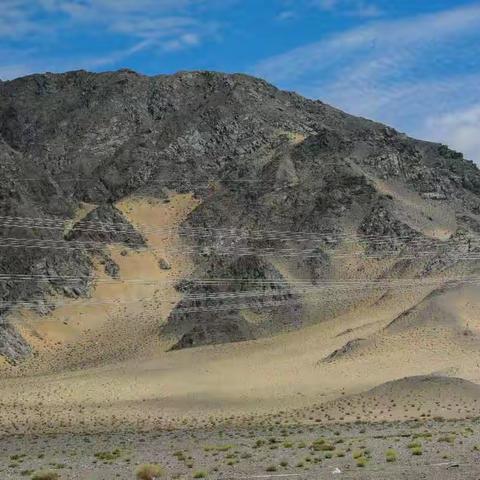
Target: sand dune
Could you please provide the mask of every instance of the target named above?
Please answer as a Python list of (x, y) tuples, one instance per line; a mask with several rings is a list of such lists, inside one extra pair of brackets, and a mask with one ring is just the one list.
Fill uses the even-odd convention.
[[(175, 424), (208, 423), (213, 418), (268, 416), (286, 410), (295, 411), (305, 421), (354, 421), (360, 418), (401, 419), (419, 416), (473, 415), (476, 411), (475, 388), (458, 381), (437, 384), (424, 382), (416, 380), (396, 382), (403, 377), (438, 374), (458, 377), (480, 383), (479, 316), (478, 286), (463, 286), (452, 289), (439, 289), (433, 286), (360, 292), (326, 293), (305, 300), (305, 325), (299, 330), (253, 341), (170, 352), (171, 340), (159, 337), (159, 328), (181, 296), (171, 284), (145, 285), (125, 284), (124, 279), (142, 277), (161, 281), (187, 277), (194, 269), (190, 258), (181, 251), (182, 238), (157, 232), (142, 231), (153, 252), (111, 247), (108, 252), (121, 269), (119, 279), (97, 284), (91, 294), (92, 301), (113, 300), (135, 303), (90, 306), (79, 311), (74, 300), (43, 317), (28, 311), (15, 312), (11, 319), (35, 347), (36, 356), (17, 367), (2, 365), (0, 432), (120, 430), (132, 426), (146, 429)], [(116, 205), (141, 232), (143, 225), (171, 228), (180, 225), (199, 202), (191, 195), (173, 195), (168, 203), (157, 200), (131, 197)], [(395, 262), (339, 262), (331, 265), (333, 278), (349, 278), (361, 271), (366, 275), (383, 275)], [(293, 281), (305, 277), (305, 267), (294, 262), (274, 260), (275, 265), (285, 278)], [(411, 395), (393, 405), (395, 391), (411, 390)], [(266, 314), (247, 311), (246, 319), (256, 322)], [(106, 278), (102, 265), (96, 262), (96, 278)], [(158, 267), (160, 258), (167, 259), (172, 269), (165, 270)], [(360, 245), (350, 244), (339, 248), (361, 250)], [(370, 390), (391, 380), (396, 383)], [(442, 398), (440, 405), (432, 399)], [(52, 415), (45, 417), (46, 408)]]
[[(265, 415), (288, 408), (308, 409), (310, 405), (365, 391), (388, 381), (408, 376), (442, 372), (478, 382), (480, 356), (476, 338), (461, 336), (457, 338), (447, 327), (437, 327), (432, 331), (403, 332), (387, 335), (382, 327), (391, 322), (397, 299), (392, 295), (390, 309), (385, 309), (383, 319), (376, 309), (378, 322), (372, 325), (369, 310), (348, 318), (335, 319), (291, 333), (249, 342), (171, 352), (159, 349), (151, 353), (150, 358), (115, 362), (108, 366), (34, 377), (4, 379), (0, 381), (2, 392), (1, 428), (5, 431), (19, 430), (70, 429), (76, 430), (124, 428), (128, 425), (141, 425), (144, 429), (185, 421), (207, 422), (210, 416), (221, 418), (230, 416)], [(328, 363), (320, 361), (352, 337), (358, 338), (360, 331), (364, 337), (370, 331), (374, 337), (368, 348)], [(336, 409), (322, 416), (325, 421), (356, 420), (358, 410), (352, 409), (349, 415)], [(346, 327), (357, 328), (356, 332), (339, 335)], [(411, 414), (399, 409), (390, 418)], [(44, 408), (49, 408), (53, 415), (45, 421)], [(438, 413), (434, 406), (424, 414), (434, 416)], [(465, 406), (464, 413), (472, 411), (470, 406)], [(23, 395), (18, 397), (19, 388)]]

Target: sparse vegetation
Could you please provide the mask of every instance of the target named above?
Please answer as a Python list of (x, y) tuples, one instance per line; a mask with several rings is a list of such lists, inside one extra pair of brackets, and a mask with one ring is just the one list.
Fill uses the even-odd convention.
[(116, 449), (110, 452), (108, 451), (101, 452), (98, 452), (94, 454), (95, 458), (106, 462), (110, 462), (117, 459), (121, 456), (122, 453), (120, 449)]
[(367, 459), (365, 457), (361, 456), (361, 457), (356, 458), (356, 463), (357, 467), (363, 468), (364, 467), (367, 465)]
[(397, 459), (397, 454), (395, 450), (390, 448), (386, 452), (386, 461), (390, 463), (395, 462)]
[(160, 478), (163, 474), (163, 470), (161, 466), (157, 464), (143, 464), (138, 467), (136, 471), (136, 478), (139, 480), (156, 480)]
[(59, 480), (61, 475), (57, 472), (50, 470), (42, 470), (44, 471), (39, 471), (34, 473), (32, 477), (32, 480)]

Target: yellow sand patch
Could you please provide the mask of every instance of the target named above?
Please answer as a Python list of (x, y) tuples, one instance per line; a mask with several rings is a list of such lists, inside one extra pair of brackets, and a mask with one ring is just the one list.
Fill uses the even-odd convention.
[[(106, 274), (98, 259), (94, 259), (96, 284), (89, 299), (71, 299), (60, 297), (52, 300), (58, 300), (67, 304), (58, 307), (48, 315), (40, 315), (28, 309), (22, 309), (10, 315), (10, 319), (17, 327), (26, 340), (38, 351), (56, 348), (60, 344), (75, 343), (83, 337), (99, 342), (103, 339), (95, 338), (95, 333), (103, 329), (121, 314), (123, 318), (136, 319), (141, 315), (145, 322), (155, 322), (155, 328), (166, 319), (172, 308), (182, 296), (174, 288), (173, 280), (185, 277), (194, 269), (188, 255), (181, 253), (183, 241), (174, 231), (186, 218), (189, 213), (198, 205), (199, 201), (189, 194), (172, 195), (169, 203), (149, 198), (133, 197), (119, 202), (118, 207), (133, 225), (141, 231), (152, 250), (136, 250), (115, 246), (108, 246), (109, 253), (120, 269), (119, 279), (113, 279)], [(143, 330), (139, 320), (130, 333), (125, 332), (128, 342), (133, 342)], [(171, 270), (162, 270), (159, 266), (160, 257), (166, 259), (171, 266)], [(169, 249), (174, 247), (181, 252), (169, 253)], [(137, 283), (125, 282), (132, 279), (141, 281)], [(169, 229), (169, 235), (159, 229)]]
[(298, 144), (302, 142), (306, 139), (306, 135), (302, 133), (298, 132), (286, 131), (280, 130), (278, 135), (285, 135), (289, 139), (290, 143), (294, 144)]

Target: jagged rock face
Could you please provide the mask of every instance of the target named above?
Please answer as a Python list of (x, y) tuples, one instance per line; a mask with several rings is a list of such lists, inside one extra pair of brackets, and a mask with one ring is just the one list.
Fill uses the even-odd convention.
[(0, 317), (0, 355), (2, 355), (10, 361), (15, 362), (29, 354), (31, 349), (22, 337), (12, 326), (7, 323), (4, 323)]
[[(33, 240), (120, 242), (144, 243), (144, 239), (123, 219), (112, 203), (132, 194), (165, 198), (166, 191), (194, 192), (202, 203), (189, 217), (184, 226), (220, 229), (191, 239), (203, 254), (195, 256), (199, 274), (208, 277), (230, 269), (230, 275), (244, 277), (257, 270), (273, 274), (272, 252), (299, 247), (295, 239), (280, 232), (322, 232), (322, 239), (302, 238), (302, 249), (314, 253), (297, 259), (297, 264), (314, 283), (332, 276), (332, 252), (347, 229), (367, 238), (366, 252), (383, 253), (377, 246), (369, 244), (368, 237), (386, 235), (394, 238), (388, 248), (404, 248), (406, 238), (418, 239), (425, 236), (410, 220), (408, 207), (379, 189), (379, 182), (398, 186), (433, 204), (446, 200), (456, 215), (457, 226), (469, 232), (480, 231), (477, 215), (480, 211), (480, 173), (474, 164), (444, 146), (411, 139), (378, 123), (350, 116), (329, 106), (274, 87), (261, 80), (246, 76), (206, 72), (193, 72), (147, 77), (128, 71), (97, 74), (80, 71), (63, 74), (34, 75), (0, 84), (0, 215), (2, 219), (2, 237), (18, 237)], [(1, 247), (0, 273), (73, 275), (87, 277), (91, 274), (91, 253), (83, 249), (34, 249)], [(71, 220), (80, 201), (101, 205), (83, 220), (122, 224), (122, 232), (93, 232), (79, 225), (64, 236), (63, 229), (40, 229), (37, 224), (53, 215)], [(53, 288), (67, 295), (86, 295), (90, 286), (88, 281), (75, 286), (30, 282), (20, 287), (0, 281), (0, 301), (39, 299)], [(209, 326), (195, 329), (195, 317), (190, 314), (178, 333), (188, 344), (211, 343), (212, 338), (235, 339), (248, 336), (244, 328), (227, 328), (216, 338)], [(224, 234), (231, 227), (247, 231), (266, 230), (278, 233), (254, 237)], [(36, 224), (23, 225), (5, 221), (4, 217), (36, 217)], [(118, 276), (118, 268), (106, 256), (102, 259), (110, 276)], [(248, 261), (234, 259), (240, 250), (251, 256)], [(437, 258), (428, 271), (448, 265)], [(246, 287), (230, 284), (226, 291), (246, 291)], [(0, 333), (4, 345), (15, 342), (10, 335)], [(208, 318), (217, 326), (221, 315), (217, 313)], [(276, 291), (272, 295), (285, 300), (286, 292)], [(226, 267), (225, 253), (235, 253)], [(298, 321), (302, 306), (292, 314)], [(249, 328), (253, 337), (261, 333)], [(187, 299), (179, 307), (191, 305)]]
[(263, 323), (268, 323), (268, 332), (273, 333), (294, 327), (301, 321), (301, 305), (300, 298), (289, 290), (287, 281), (269, 262), (253, 255), (248, 255), (236, 258), (211, 256), (199, 261), (199, 270), (194, 276), (198, 277), (202, 271), (202, 278), (211, 278), (223, 280), (214, 284), (199, 285), (185, 280), (176, 287), (186, 295), (174, 308), (162, 330), (163, 334), (181, 338), (176, 348), (251, 339), (263, 334), (266, 328), (261, 322), (255, 325), (249, 325), (246, 319), (234, 307), (239, 304), (252, 311), (259, 311), (268, 305), (269, 314)]
[(192, 328), (182, 335), (177, 343), (170, 349), (175, 350), (186, 348), (190, 348), (205, 345), (211, 345), (243, 341), (254, 339), (251, 325), (242, 317), (237, 312), (226, 312), (219, 318), (213, 318), (209, 315), (205, 313), (197, 315), (196, 321)]
[(119, 210), (110, 204), (103, 204), (90, 212), (80, 221), (75, 224), (63, 237), (67, 240), (79, 240), (88, 242), (115, 243), (120, 243), (135, 247), (141, 247), (146, 245), (144, 239), (125, 218)]

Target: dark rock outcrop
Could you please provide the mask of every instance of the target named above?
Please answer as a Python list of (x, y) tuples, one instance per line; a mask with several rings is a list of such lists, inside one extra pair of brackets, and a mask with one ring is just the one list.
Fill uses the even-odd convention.
[[(400, 186), (431, 205), (450, 207), (467, 233), (480, 231), (480, 172), (474, 164), (442, 145), (412, 139), (384, 125), (348, 115), (319, 101), (309, 100), (246, 75), (205, 72), (189, 72), (148, 77), (126, 70), (97, 74), (84, 71), (36, 75), (0, 83), (0, 211), (1, 237), (0, 274), (43, 275), (43, 280), (0, 280), (0, 313), (6, 314), (12, 302), (41, 299), (52, 290), (70, 295), (88, 295), (92, 252), (80, 242), (143, 244), (144, 240), (113, 206), (116, 201), (133, 194), (165, 198), (166, 191), (193, 192), (202, 202), (186, 221), (199, 275), (210, 279), (224, 271), (234, 278), (251, 277), (254, 271), (269, 278), (279, 257), (293, 259), (300, 274), (314, 282), (331, 279), (335, 252), (355, 233), (366, 243), (367, 253), (392, 255), (407, 249), (411, 256), (432, 246), (419, 226), (428, 214), (412, 212), (413, 224), (407, 215), (399, 215), (395, 198), (387, 198), (378, 188), (379, 181)], [(217, 326), (224, 319), (207, 299), (194, 305), (212, 308), (206, 317), (218, 328), (198, 327), (185, 308), (192, 307), (191, 289), (175, 310), (184, 309), (175, 331), (177, 341), (185, 335), (196, 345), (199, 339), (240, 338), (243, 328)], [(277, 283), (252, 302), (252, 312), (268, 297), (285, 303), (272, 309), (277, 327), (302, 323), (302, 297)], [(441, 251), (434, 260), (418, 262), (420, 275), (450, 268), (457, 260)], [(81, 201), (101, 205), (64, 236), (64, 226), (58, 221), (70, 221)], [(248, 293), (253, 288), (239, 280), (222, 287), (195, 287), (195, 294)], [(3, 345), (16, 344), (10, 328), (0, 333)], [(104, 257), (106, 271), (112, 276), (118, 275), (117, 267)], [(98, 228), (100, 222), (120, 225), (115, 230)], [(271, 329), (252, 328), (254, 336), (275, 331)], [(69, 283), (61, 280), (67, 276), (83, 278)], [(390, 241), (379, 243), (370, 239), (389, 237)], [(8, 243), (12, 237), (17, 239), (15, 247)], [(226, 307), (224, 299), (214, 305)]]
[(175, 350), (196, 347), (204, 345), (210, 345), (244, 341), (254, 339), (251, 325), (241, 316), (237, 313), (233, 312), (227, 312), (217, 318), (212, 319), (210, 314), (202, 313), (197, 314), (196, 322), (192, 328), (186, 333), (182, 335), (180, 339), (170, 350)]

